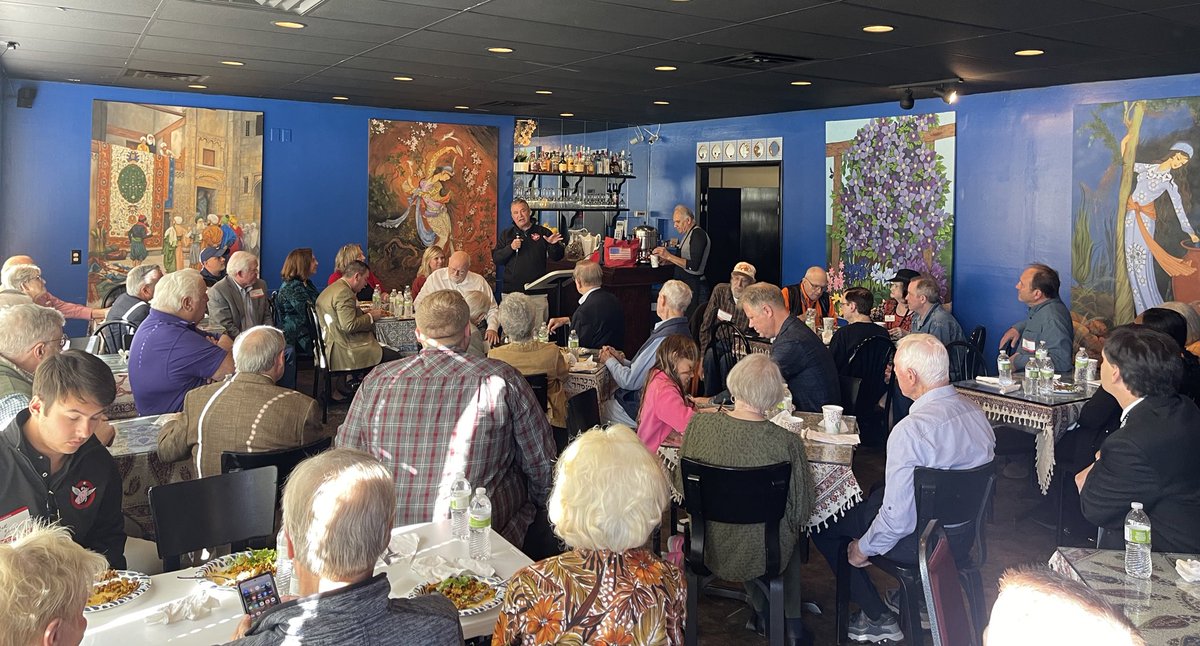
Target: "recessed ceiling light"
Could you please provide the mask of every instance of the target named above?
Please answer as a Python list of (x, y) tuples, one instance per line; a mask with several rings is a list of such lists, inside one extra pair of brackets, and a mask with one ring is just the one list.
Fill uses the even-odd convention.
[(66, 80), (70, 82), (79, 82), (82, 80), (78, 78), (68, 78), (64, 80)]
[(348, 97), (339, 95), (331, 96), (332, 100), (343, 101), (349, 101)]
[(221, 61), (221, 64), (229, 66), (238, 67), (244, 66), (245, 64), (244, 62), (229, 60)]
[(1014, 52), (1014, 55), (1026, 57), (1043, 55), (1045, 53), (1044, 50), (1036, 49), (1022, 49)]
[(272, 24), (277, 27), (289, 29), (302, 29), (307, 26), (303, 23), (291, 21), (273, 21)]
[(667, 101), (661, 100), (652, 101), (654, 105), (667, 105), (671, 104)]
[(885, 33), (893, 31), (894, 27), (890, 25), (869, 25), (862, 27), (862, 31), (869, 33)]
[(678, 68), (675, 66), (665, 65), (660, 66), (656, 66), (654, 71), (676, 71)]
[(575, 115), (574, 113), (568, 112), (564, 112), (559, 114), (560, 117), (574, 117)]
[(469, 106), (463, 105), (457, 105), (453, 107), (458, 110), (469, 110), (470, 108)]
[(186, 87), (196, 89), (207, 89), (208, 85), (198, 84), (190, 84)]
[(549, 95), (553, 94), (553, 92), (549, 90), (536, 90), (535, 93), (541, 95)]
[(811, 81), (798, 80), (796, 81), (792, 81), (790, 84), (794, 86), (808, 86), (813, 85)]
[(398, 81), (402, 81), (406, 82), (415, 80), (411, 77), (405, 76), (395, 76), (394, 75), (393, 80)]
[(490, 47), (486, 50), (493, 53), (507, 54), (505, 53), (513, 53), (514, 49), (507, 47)]

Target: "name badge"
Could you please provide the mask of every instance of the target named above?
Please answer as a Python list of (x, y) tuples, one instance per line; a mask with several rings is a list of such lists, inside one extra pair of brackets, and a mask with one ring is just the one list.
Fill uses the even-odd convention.
[(718, 309), (717, 314), (717, 318), (722, 321), (731, 321), (733, 318), (732, 314), (725, 312), (724, 310)]
[(893, 314), (889, 314), (884, 316), (884, 322), (888, 323), (892, 323), (896, 322), (896, 316)]
[(1032, 353), (1036, 351), (1036, 344), (1033, 340), (1026, 338), (1022, 338), (1022, 343), (1021, 345), (1022, 351)]
[(251, 298), (262, 298), (265, 294), (264, 290), (260, 288), (257, 288), (248, 293)]
[(28, 507), (21, 507), (6, 514), (0, 518), (0, 543), (12, 542), (14, 533), (22, 523), (29, 521), (31, 517)]

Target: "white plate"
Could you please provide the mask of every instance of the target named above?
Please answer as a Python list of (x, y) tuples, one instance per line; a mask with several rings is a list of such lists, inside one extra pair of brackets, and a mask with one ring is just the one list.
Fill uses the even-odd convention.
[(151, 580), (149, 576), (139, 572), (124, 570), (115, 570), (116, 578), (135, 581), (139, 584), (132, 592), (125, 596), (108, 602), (91, 606), (85, 606), (84, 613), (97, 612), (114, 608), (129, 602), (147, 591), (151, 584)]
[[(507, 581), (495, 576), (486, 577), (470, 574), (469, 576), (488, 584), (496, 590), (495, 596), (487, 602), (472, 608), (459, 610), (459, 615), (463, 617), (471, 616), (487, 612), (500, 606), (503, 602), (505, 594)], [(439, 583), (440, 580), (425, 583), (417, 586), (407, 594), (408, 599), (431, 593), (424, 593), (420, 590), (431, 583)]]
[(219, 584), (207, 577), (210, 573), (222, 571), (228, 567), (237, 557), (250, 554), (250, 551), (242, 551), (212, 559), (199, 568), (196, 575), (201, 585), (213, 587), (220, 589), (232, 589), (236, 587), (237, 581), (232, 579), (226, 581), (226, 583)]

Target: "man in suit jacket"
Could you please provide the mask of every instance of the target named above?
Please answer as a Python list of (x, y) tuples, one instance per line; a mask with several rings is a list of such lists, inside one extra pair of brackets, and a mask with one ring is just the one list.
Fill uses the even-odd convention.
[(569, 323), (570, 327), (577, 333), (581, 347), (596, 349), (606, 346), (619, 347), (624, 346), (624, 313), (616, 296), (601, 289), (602, 279), (602, 268), (596, 261), (582, 260), (575, 265), (573, 276), (576, 289), (581, 296), (578, 307), (571, 317), (557, 317), (549, 320), (549, 330), (552, 334), (557, 328)]
[(369, 272), (367, 265), (359, 261), (352, 261), (347, 266), (341, 277), (329, 285), (317, 298), (316, 307), (320, 324), (323, 330), (329, 363), (332, 370), (357, 370), (370, 368), (378, 364), (384, 356), (384, 350), (374, 336), (374, 321), (386, 315), (383, 310), (374, 309), (364, 312), (358, 308), (356, 295), (367, 283)]
[(185, 397), (182, 410), (166, 423), (159, 435), (158, 456), (164, 462), (191, 460), (197, 465), (197, 477), (221, 474), (220, 457), (223, 451), (262, 452), (303, 446), (332, 435), (333, 428), (323, 428), (318, 402), (303, 394), (274, 384), (284, 371), (284, 352), (286, 343), (282, 332), (269, 326), (256, 326), (244, 331), (234, 342), (233, 351), (236, 373), (220, 381), (191, 390)]
[(1177, 392), (1183, 372), (1178, 344), (1164, 334), (1143, 328), (1118, 328), (1104, 342), (1101, 383), (1122, 407), (1121, 427), (1106, 439), (1095, 462), (1076, 476), (1084, 517), (1100, 527), (1119, 530), (1132, 502), (1141, 502), (1152, 524), (1152, 544), (1155, 551), (1200, 553), (1200, 471), (1194, 467), (1200, 452), (1200, 411), (1193, 402)]
[(242, 331), (255, 326), (271, 324), (271, 313), (266, 283), (259, 278), (259, 259), (249, 252), (237, 251), (229, 258), (226, 276), (209, 288), (209, 318), (221, 326), (226, 334), (235, 339)]
[(742, 305), (751, 325), (760, 335), (772, 339), (771, 357), (779, 366), (790, 391), (797, 411), (820, 412), (823, 405), (839, 403), (840, 397), (840, 380), (831, 354), (814, 332), (789, 313), (779, 288), (769, 283), (757, 283), (746, 288), (742, 296)]

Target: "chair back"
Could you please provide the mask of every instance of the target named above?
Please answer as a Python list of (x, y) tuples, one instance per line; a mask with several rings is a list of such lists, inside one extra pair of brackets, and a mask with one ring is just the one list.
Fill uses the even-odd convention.
[(548, 382), (546, 373), (539, 373), (535, 374), (524, 375), (525, 380), (527, 381), (535, 396), (543, 412), (547, 411), (548, 401)]
[(114, 287), (104, 294), (100, 308), (110, 308), (115, 302), (120, 295), (128, 293), (125, 285), (121, 284)]
[[(949, 541), (959, 565), (965, 567), (972, 564), (979, 565), (986, 561), (986, 544), (983, 532), (983, 517), (994, 490), (995, 480), (994, 463), (990, 463), (970, 469), (948, 470), (919, 467), (914, 468), (913, 482), (917, 516), (917, 528), (924, 528), (931, 519), (938, 519)], [(976, 548), (977, 558), (972, 562), (972, 548)]]
[(698, 345), (700, 341), (700, 335), (703, 319), (707, 309), (708, 301), (699, 304), (692, 314), (689, 319), (689, 332)]
[(946, 345), (949, 362), (949, 377), (951, 383), (973, 379), (982, 375), (986, 375), (986, 363), (980, 350), (969, 341), (957, 340)]
[(222, 451), (221, 456), (221, 473), (228, 473), (274, 466), (277, 471), (277, 501), (281, 500), (283, 486), (290, 474), (301, 461), (330, 449), (333, 443), (333, 436), (299, 447), (272, 451), (256, 452), (242, 452)]
[(276, 306), (276, 301), (278, 296), (279, 290), (273, 290), (269, 293), (268, 302), (272, 317), (273, 325), (279, 329), (283, 329), (283, 325), (282, 314)]
[(685, 457), (681, 459), (684, 501), (683, 505), (690, 517), (690, 535), (687, 556), (688, 566), (698, 573), (709, 574), (704, 562), (706, 523), (710, 521), (731, 524), (764, 524), (765, 575), (774, 576), (780, 572), (779, 524), (785, 513), (792, 470), (791, 462), (749, 468), (717, 466)]
[(321, 370), (328, 370), (328, 358), (326, 347), (325, 329), (320, 323), (319, 315), (314, 305), (310, 303), (307, 307), (308, 320), (312, 333), (311, 337), (313, 342), (314, 354), (314, 365)]
[(569, 398), (566, 403), (567, 413), (566, 421), (568, 436), (572, 439), (577, 435), (602, 423), (599, 407), (598, 393), (595, 388), (589, 388)]
[(129, 350), (131, 346), (133, 337), (138, 326), (123, 320), (114, 320), (105, 322), (97, 326), (88, 342), (87, 351), (93, 354), (113, 354), (120, 350)]
[(969, 342), (979, 350), (981, 354), (985, 352), (985, 346), (987, 335), (987, 331), (985, 326), (979, 325), (973, 329), (968, 338)]
[(839, 378), (840, 382), (841, 404), (845, 411), (850, 411), (852, 415), (857, 408), (857, 404), (862, 384), (862, 378), (841, 375)]
[[(864, 436), (874, 440), (886, 436), (888, 413), (890, 406), (890, 380), (885, 379), (887, 367), (891, 362), (895, 352), (895, 346), (888, 336), (874, 336), (863, 340), (854, 347), (843, 371), (843, 377), (857, 378), (860, 382), (852, 407), (844, 405), (847, 414), (856, 416), (860, 429)], [(885, 406), (882, 412), (876, 410), (876, 403), (885, 398)]]
[(732, 353), (734, 360), (730, 365), (751, 352), (750, 344), (744, 333), (729, 321), (718, 321), (714, 327), (713, 334), (713, 343), (719, 344), (718, 348), (722, 351)]
[(968, 607), (965, 601), (959, 573), (948, 539), (938, 521), (934, 519), (929, 521), (920, 537), (918, 554), (921, 583), (928, 612), (934, 646), (977, 646), (976, 634)]
[(179, 570), (181, 554), (205, 548), (230, 544), (233, 551), (244, 549), (250, 539), (270, 536), (274, 533), (277, 469), (274, 465), (260, 468), (153, 486), (149, 489), (148, 496), (151, 515), (156, 527), (158, 553), (164, 564), (164, 571)]

